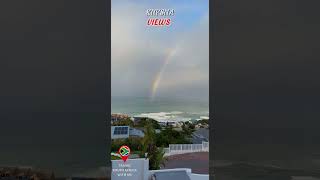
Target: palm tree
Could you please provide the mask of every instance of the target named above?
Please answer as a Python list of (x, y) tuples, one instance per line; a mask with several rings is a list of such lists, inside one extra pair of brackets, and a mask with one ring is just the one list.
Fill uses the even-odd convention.
[(145, 127), (145, 134), (143, 139), (142, 140), (142, 150), (140, 154), (141, 157), (146, 155), (145, 154), (147, 153), (147, 158), (149, 158), (149, 169), (153, 170), (160, 169), (161, 164), (162, 165), (164, 166), (166, 160), (164, 157), (164, 153), (163, 148), (158, 148), (156, 145), (155, 137), (156, 134), (154, 129), (151, 123), (147, 123)]

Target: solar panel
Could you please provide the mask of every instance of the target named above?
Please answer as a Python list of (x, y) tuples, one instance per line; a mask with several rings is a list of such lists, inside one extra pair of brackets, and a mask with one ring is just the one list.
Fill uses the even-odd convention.
[(129, 133), (128, 132), (128, 127), (115, 127), (114, 132), (115, 135), (121, 135)]

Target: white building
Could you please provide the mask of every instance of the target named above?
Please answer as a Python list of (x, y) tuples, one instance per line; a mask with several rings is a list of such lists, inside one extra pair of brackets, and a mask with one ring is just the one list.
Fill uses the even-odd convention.
[(121, 160), (112, 160), (112, 166), (111, 179), (114, 180), (122, 180), (126, 179), (135, 180), (178, 180), (209, 180), (209, 175), (207, 174), (198, 174), (192, 173), (192, 170), (187, 168), (164, 169), (158, 170), (149, 170), (149, 159), (141, 158), (137, 159), (128, 159), (125, 163)]
[(123, 139), (131, 137), (129, 136), (138, 137), (144, 137), (144, 134), (142, 130), (129, 127), (130, 126), (111, 126), (111, 139)]
[(111, 126), (111, 139), (124, 139), (129, 137), (129, 126)]
[[(135, 158), (133, 159), (128, 159), (125, 163), (121, 160), (112, 160), (112, 173), (111, 180), (122, 180), (126, 179), (135, 180), (191, 180), (209, 180), (209, 174), (196, 174), (191, 172), (193, 171), (189, 168), (179, 168), (169, 169), (153, 170), (149, 170), (149, 159), (145, 158)], [(165, 153), (165, 156), (168, 156), (180, 154), (202, 152), (209, 152), (209, 142), (202, 142), (202, 144), (170, 144), (169, 147), (164, 149)], [(115, 153), (111, 155), (116, 155)]]
[(160, 120), (162, 121), (158, 121), (158, 124), (162, 126), (170, 126), (177, 127), (179, 124), (180, 123), (176, 121), (164, 120)]
[(144, 137), (144, 132), (143, 131), (139, 129), (133, 128), (130, 127), (129, 132), (129, 136), (139, 137), (143, 138), (141, 137)]

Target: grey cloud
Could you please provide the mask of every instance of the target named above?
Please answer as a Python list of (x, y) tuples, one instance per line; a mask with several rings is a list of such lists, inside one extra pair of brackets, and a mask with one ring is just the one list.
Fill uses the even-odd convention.
[[(112, 96), (149, 96), (152, 87), (152, 83), (162, 66), (169, 50), (173, 48), (178, 44), (177, 54), (173, 57), (165, 70), (158, 89), (157, 96), (173, 96), (180, 94), (190, 96), (208, 97), (208, 84), (209, 72), (208, 66), (209, 62), (208, 53), (208, 16), (201, 18), (198, 25), (191, 27), (186, 26), (183, 34), (178, 32), (169, 32), (166, 34), (158, 30), (149, 29), (145, 25), (145, 16), (144, 12), (147, 7), (137, 4), (129, 4), (128, 7), (116, 6), (112, 11)], [(127, 8), (131, 8), (130, 12)]]

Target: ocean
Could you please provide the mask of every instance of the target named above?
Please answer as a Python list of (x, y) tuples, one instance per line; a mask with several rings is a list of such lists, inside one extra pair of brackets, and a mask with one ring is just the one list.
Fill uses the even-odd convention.
[(170, 119), (181, 120), (199, 119), (202, 116), (209, 116), (209, 104), (208, 99), (186, 98), (155, 98), (154, 100), (150, 100), (150, 98), (146, 97), (112, 97), (111, 110), (112, 113), (119, 113), (126, 114), (132, 116), (141, 115), (145, 115), (157, 118), (161, 118), (165, 115), (170, 117)]

